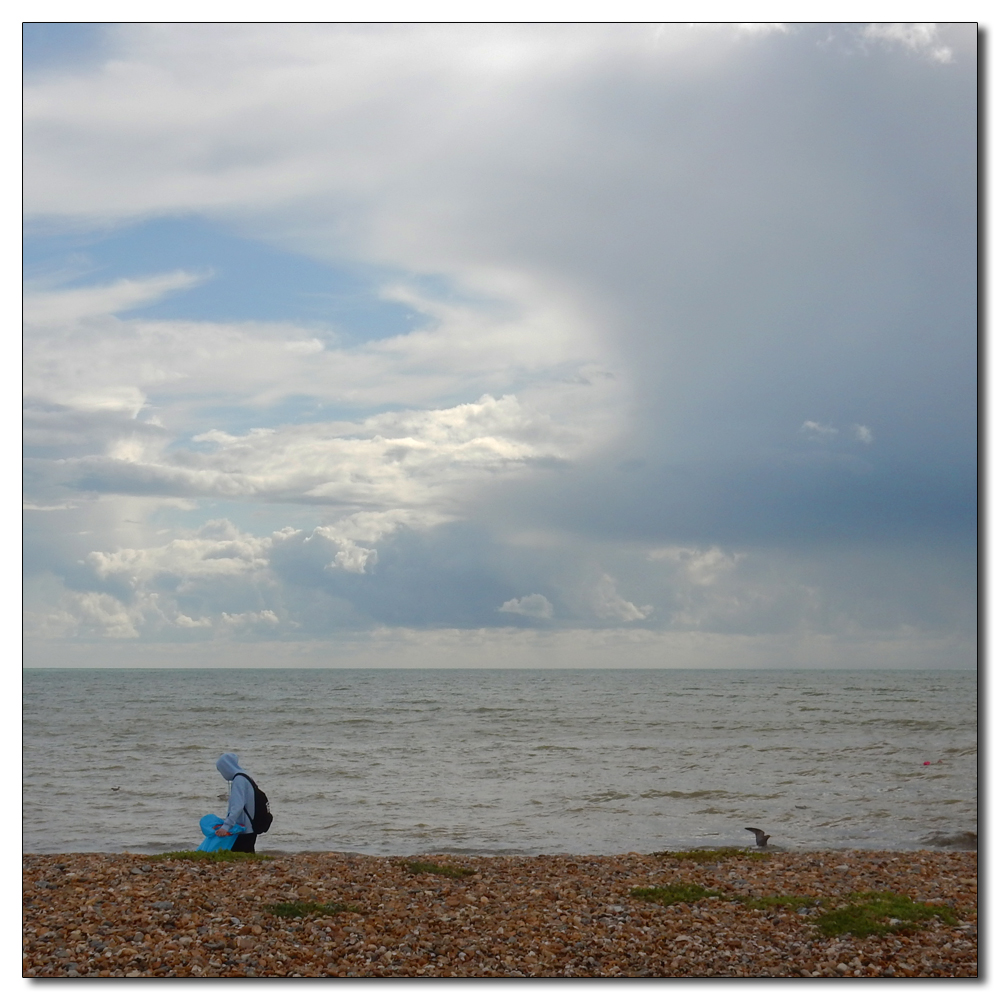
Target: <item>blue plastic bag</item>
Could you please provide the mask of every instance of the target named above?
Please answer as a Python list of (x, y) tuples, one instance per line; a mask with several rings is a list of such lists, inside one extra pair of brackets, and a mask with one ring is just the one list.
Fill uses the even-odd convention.
[(232, 850), (237, 836), (245, 831), (241, 825), (235, 825), (232, 829), (232, 835), (225, 837), (219, 837), (214, 832), (214, 828), (223, 822), (224, 818), (211, 814), (201, 817), (200, 826), (205, 838), (197, 850), (207, 852), (214, 852), (222, 850)]

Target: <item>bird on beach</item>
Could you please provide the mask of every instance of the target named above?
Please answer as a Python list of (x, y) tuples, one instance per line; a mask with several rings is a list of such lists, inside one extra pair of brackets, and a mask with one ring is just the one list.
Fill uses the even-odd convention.
[(744, 828), (754, 834), (756, 839), (756, 846), (762, 847), (766, 847), (767, 843), (771, 836), (759, 828), (749, 827)]

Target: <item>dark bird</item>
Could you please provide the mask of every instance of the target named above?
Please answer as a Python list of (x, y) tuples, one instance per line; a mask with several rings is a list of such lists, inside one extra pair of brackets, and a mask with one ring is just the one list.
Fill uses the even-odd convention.
[(121, 786), (115, 786), (111, 788), (111, 791), (115, 792), (119, 791)]
[(747, 827), (745, 829), (754, 834), (756, 839), (756, 846), (765, 847), (770, 838), (771, 837), (759, 828)]

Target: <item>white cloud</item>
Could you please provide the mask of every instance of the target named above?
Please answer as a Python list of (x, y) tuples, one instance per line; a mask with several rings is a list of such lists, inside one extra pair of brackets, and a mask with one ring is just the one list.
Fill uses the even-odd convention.
[(359, 546), (358, 541), (373, 543), (394, 532), (401, 526), (424, 529), (443, 522), (446, 518), (426, 510), (411, 510), (396, 509), (385, 511), (362, 511), (341, 519), (333, 524), (317, 527), (312, 535), (332, 541), (338, 548), (337, 555), (325, 568), (363, 574), (378, 563), (378, 549)]
[(23, 633), (25, 641), (49, 642), (77, 636), (79, 627), (79, 618), (65, 608), (51, 605), (41, 610), (25, 609), (23, 616)]
[(104, 580), (115, 579), (135, 589), (145, 588), (160, 574), (170, 574), (188, 580), (252, 575), (266, 570), (273, 537), (260, 538), (240, 531), (226, 520), (207, 522), (196, 537), (176, 538), (160, 548), (125, 548), (112, 552), (92, 551), (85, 561), (98, 578)]
[(816, 441), (827, 441), (833, 438), (839, 433), (837, 429), (831, 425), (823, 424), (815, 421), (807, 420), (800, 426), (800, 433), (806, 436), (808, 439)]
[[(326, 568), (355, 573), (371, 572), (378, 560), (377, 550), (357, 544), (358, 540), (378, 541), (402, 527), (426, 528), (443, 520), (430, 512), (392, 510), (381, 512), (362, 511), (309, 532), (289, 527), (261, 536), (240, 530), (224, 518), (208, 521), (195, 531), (158, 546), (120, 547), (112, 551), (91, 551), (81, 563), (95, 578), (119, 593), (126, 587), (128, 599), (97, 591), (62, 590), (60, 614), (29, 612), (26, 629), (40, 638), (95, 633), (110, 639), (136, 638), (197, 629), (224, 631), (300, 626), (291, 617), (271, 608), (259, 608), (260, 603), (281, 592), (281, 580), (273, 565), (276, 552), (283, 551), (286, 566), (304, 558), (325, 561)], [(200, 608), (192, 614), (186, 608)], [(259, 607), (245, 608), (248, 602)]]
[(666, 563), (674, 571), (664, 579), (670, 627), (688, 630), (766, 632), (788, 628), (794, 620), (802, 627), (814, 627), (823, 616), (823, 602), (816, 587), (802, 577), (801, 567), (787, 564), (780, 556), (761, 557), (761, 553), (727, 552), (717, 545), (706, 548), (672, 546), (649, 551), (646, 558), (653, 562)]
[(195, 628), (210, 627), (212, 623), (210, 618), (204, 617), (195, 620), (184, 614), (179, 614), (174, 621), (174, 624), (182, 628)]
[[(336, 192), (344, 227), (358, 227), (358, 207), (381, 191), (395, 203), (377, 224), (388, 227), (401, 194), (463, 136), (465, 149), (489, 148), (496, 139), (493, 122), (534, 116), (528, 99), (550, 84), (586, 76), (595, 65), (620, 65), (659, 57), (651, 41), (669, 42), (674, 72), (697, 72), (742, 32), (730, 27), (674, 25), (490, 25), (378, 25), (119, 25), (108, 33), (118, 52), (95, 71), (36, 79), (25, 90), (28, 211), (101, 217), (198, 210), (222, 212), (255, 204), (264, 212), (298, 201), (306, 213), (318, 193)], [(64, 163), (65, 144), (71, 144), (76, 158)], [(416, 207), (420, 216), (435, 208), (433, 201)], [(394, 233), (401, 238), (413, 214)], [(451, 183), (450, 171), (443, 172), (442, 184)], [(421, 239), (422, 227), (405, 239)]]
[(592, 608), (600, 618), (611, 618), (623, 621), (635, 621), (645, 619), (653, 609), (650, 605), (639, 607), (617, 594), (616, 581), (608, 574), (603, 574), (595, 588), (592, 597)]
[(502, 612), (516, 614), (539, 619), (551, 619), (554, 612), (553, 604), (543, 595), (535, 593), (516, 599), (511, 599), (503, 603), (498, 610)]
[(272, 610), (264, 610), (260, 612), (251, 612), (234, 614), (222, 613), (221, 618), (223, 624), (232, 627), (240, 627), (259, 624), (272, 625), (280, 624), (278, 616)]
[[(107, 310), (152, 299), (180, 281), (170, 275), (95, 289), (37, 295), (24, 345), (25, 442), (65, 450), (69, 458), (41, 458), (38, 482), (85, 483), (111, 493), (307, 499), (376, 507), (455, 503), (457, 490), (472, 479), (524, 467), (526, 463), (570, 459), (600, 447), (619, 427), (611, 409), (619, 387), (604, 367), (586, 359), (588, 324), (557, 304), (525, 310), (437, 301), (397, 285), (389, 294), (418, 308), (426, 319), (411, 333), (341, 349), (332, 330), (325, 342), (294, 324), (262, 323), (228, 324), (120, 319)], [(265, 407), (281, 407), (288, 398), (314, 400), (307, 413), (326, 407), (391, 410), (361, 420), (318, 423), (293, 412), (291, 421), (242, 433), (205, 428), (203, 409), (223, 407), (250, 415)], [(442, 407), (412, 407), (441, 397), (458, 398), (479, 389), (475, 402)], [(368, 558), (358, 552), (343, 555), (337, 565), (357, 572)], [(502, 387), (526, 382), (520, 394), (481, 392), (485, 386)], [(170, 448), (171, 441), (186, 435), (202, 448)]]
[(357, 422), (344, 421), (254, 429), (240, 436), (214, 430), (195, 436), (194, 442), (216, 446), (209, 451), (177, 450), (159, 456), (163, 444), (135, 439), (109, 445), (110, 455), (67, 460), (60, 466), (67, 481), (81, 478), (108, 492), (189, 496), (248, 497), (333, 503), (377, 509), (436, 507), (447, 513), (463, 484), (520, 470), (535, 462), (569, 459), (587, 444), (576, 429), (558, 426), (553, 420), (510, 395), (498, 399), (485, 395), (475, 402), (444, 409), (385, 413)]
[(204, 405), (251, 408), (272, 407), (289, 398), (309, 398), (320, 404), (364, 410), (426, 407), (445, 397), (450, 400), (503, 393), (513, 384), (531, 383), (528, 392), (557, 419), (571, 417), (593, 436), (606, 437), (613, 422), (607, 408), (616, 387), (612, 379), (586, 377), (588, 372), (607, 370), (594, 360), (598, 349), (593, 323), (569, 297), (509, 275), (489, 278), (503, 299), (456, 301), (423, 293), (399, 281), (384, 290), (384, 298), (409, 305), (418, 315), (410, 332), (343, 347), (338, 330), (306, 328), (292, 323), (225, 323), (119, 318), (117, 311), (154, 301), (170, 290), (189, 286), (197, 279), (179, 272), (105, 286), (29, 293), (26, 299), (24, 390), (29, 401), (86, 409), (127, 408), (133, 417), (144, 405), (154, 406), (159, 424), (175, 434), (200, 431)]
[[(805, 421), (800, 428), (800, 433), (808, 439), (817, 442), (830, 442), (839, 434), (839, 430), (834, 426), (813, 421)], [(872, 444), (875, 440), (874, 435), (869, 427), (859, 424), (852, 424), (851, 429), (852, 438), (864, 444)]]
[(781, 35), (786, 34), (791, 30), (788, 24), (780, 22), (740, 22), (735, 25), (736, 30), (741, 34), (752, 36), (766, 36), (772, 34), (777, 34)]
[(340, 542), (340, 548), (332, 562), (326, 568), (339, 568), (349, 572), (364, 574), (369, 566), (374, 567), (377, 562), (378, 554), (376, 549), (370, 549), (359, 546), (349, 541)]
[(150, 610), (149, 601), (129, 606), (111, 595), (99, 592), (67, 592), (64, 602), (67, 620), (63, 624), (64, 633), (72, 635), (95, 635), (102, 638), (117, 640), (139, 638), (139, 630), (145, 619), (144, 612)]
[(24, 295), (23, 306), (24, 321), (29, 328), (58, 326), (116, 313), (154, 302), (170, 292), (190, 288), (202, 281), (205, 277), (181, 271), (153, 276), (140, 279), (122, 279), (110, 285), (79, 287), (55, 290), (30, 290)]
[(730, 574), (742, 560), (746, 558), (745, 552), (728, 554), (716, 545), (706, 549), (672, 546), (651, 550), (646, 557), (653, 561), (668, 560), (679, 564), (690, 582), (701, 587), (709, 587), (715, 585), (721, 578)]
[(896, 45), (925, 56), (933, 61), (941, 63), (949, 63), (953, 61), (954, 55), (952, 49), (941, 41), (939, 26), (933, 23), (879, 23), (867, 25), (863, 31), (863, 38), (891, 45)]

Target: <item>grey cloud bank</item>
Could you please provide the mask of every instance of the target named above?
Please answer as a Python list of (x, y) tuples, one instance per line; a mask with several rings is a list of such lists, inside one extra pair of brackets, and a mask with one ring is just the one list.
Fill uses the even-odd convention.
[[(27, 76), (25, 108), (28, 241), (61, 232), (72, 249), (34, 270), (25, 308), (26, 591), (28, 664), (115, 662), (177, 647), (192, 664), (256, 656), (307, 664), (729, 666), (973, 666), (976, 635), (976, 40), (974, 26), (790, 26), (782, 31), (672, 25), (367, 26), (123, 25), (103, 30), (97, 59), (48, 62)], [(410, 328), (375, 336), (321, 315), (223, 319), (182, 312), (185, 295), (210, 296), (215, 275), (240, 265), (222, 249), (207, 272), (200, 257), (142, 276), (99, 260), (87, 246), (167, 218), (205, 220), (243, 240), (329, 268), (332, 288), (350, 266), (385, 273), (379, 301), (411, 310)]]

